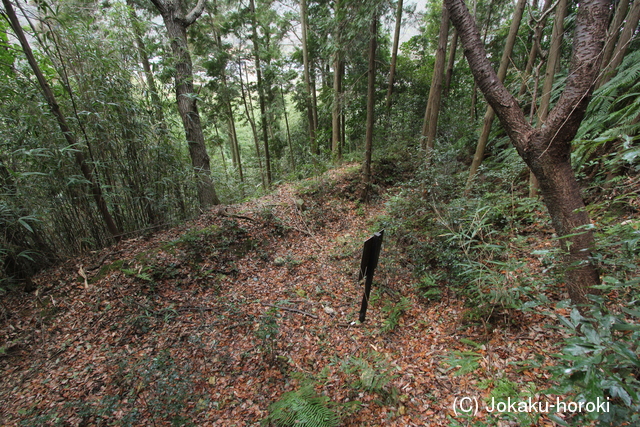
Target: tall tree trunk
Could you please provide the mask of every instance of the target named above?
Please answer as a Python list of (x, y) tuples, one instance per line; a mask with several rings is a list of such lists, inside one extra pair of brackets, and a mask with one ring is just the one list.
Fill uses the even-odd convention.
[(565, 88), (542, 128), (534, 129), (527, 121), (517, 101), (499, 80), (489, 61), (476, 26), (463, 0), (446, 0), (451, 13), (451, 18), (460, 35), (468, 62), (479, 87), (494, 110), (518, 152), (539, 180), (541, 192), (560, 242), (563, 253), (563, 266), (569, 295), (575, 304), (584, 304), (589, 302), (587, 295), (597, 291), (593, 288), (600, 283), (597, 270), (591, 259), (591, 252), (594, 248), (594, 234), (589, 230), (590, 222), (575, 175), (571, 167), (571, 143), (585, 114), (597, 75), (609, 16), (609, 2), (605, 0), (586, 0), (578, 6), (570, 73), (566, 81)]
[(340, 133), (341, 129), (340, 121), (342, 90), (341, 57), (341, 31), (344, 19), (341, 0), (336, 0), (334, 7), (335, 22), (334, 27), (334, 37), (335, 51), (333, 55), (333, 67), (334, 71), (333, 78), (333, 93), (332, 116), (332, 138), (331, 149), (334, 160), (340, 160), (342, 157), (341, 137)]
[(423, 123), (421, 145), (423, 149), (427, 150), (427, 155), (434, 148), (442, 91), (443, 84), (447, 42), (449, 26), (449, 11), (443, 3), (441, 21), (433, 75), (427, 106)]
[[(510, 28), (501, 60), (497, 76), (500, 82), (504, 82), (511, 59), (511, 57), (526, 4), (526, 0), (518, 0), (514, 11)], [(495, 117), (495, 111), (488, 105), (483, 122), (483, 126), (473, 159), (466, 185), (464, 194), (468, 195), (472, 187), (474, 178), (481, 163), (484, 157), (485, 150), (493, 122)]]
[(256, 151), (256, 155), (259, 167), (262, 187), (265, 192), (267, 189), (267, 185), (262, 160), (259, 138), (255, 121), (252, 113), (253, 107), (250, 102), (251, 97), (250, 93), (247, 94), (244, 87), (242, 68), (242, 62), (238, 61), (239, 71), (239, 78), (243, 103), (245, 108), (245, 112), (252, 131)]
[[(560, 61), (563, 35), (564, 31), (564, 20), (566, 16), (568, 3), (567, 0), (559, 0), (556, 9), (556, 13), (552, 33), (551, 44), (547, 58), (547, 65), (542, 90), (540, 101), (540, 105), (537, 111), (538, 115), (537, 127), (540, 128), (544, 125), (550, 110), (551, 93), (553, 88), (554, 77)], [(529, 185), (529, 197), (536, 197), (539, 185), (536, 175), (530, 170)]]
[(283, 110), (287, 137), (288, 145), (290, 153), (290, 160), (292, 169), (295, 173), (296, 169), (296, 165), (294, 155), (292, 140), (290, 130), (289, 122), (288, 118), (287, 107), (285, 99), (284, 91), (281, 84), (280, 90), (283, 106)]
[(309, 134), (311, 149), (314, 154), (318, 154), (319, 150), (316, 138), (316, 121), (313, 107), (309, 57), (308, 50), (307, 7), (306, 0), (300, 0), (301, 28), (301, 35), (303, 59), (304, 77), (306, 96), (305, 103), (307, 107), (307, 116), (309, 128)]
[(336, 51), (334, 54), (334, 67), (333, 90), (334, 96), (332, 108), (332, 143), (331, 148), (334, 159), (339, 160), (342, 158), (341, 141), (341, 137), (340, 133), (341, 129), (340, 122), (342, 91), (342, 81), (340, 52)]
[(377, 45), (377, 33), (378, 21), (377, 10), (373, 14), (370, 32), (369, 53), (368, 76), (367, 112), (366, 119), (365, 158), (362, 171), (363, 175), (363, 186), (361, 198), (364, 203), (369, 201), (372, 184), (371, 169), (374, 125), (375, 121), (374, 113), (375, 111), (375, 64)]
[[(340, 113), (340, 126), (341, 130), (340, 135), (340, 150), (343, 154), (345, 152), (346, 144), (346, 121), (344, 105), (343, 104)], [(340, 70), (341, 82), (343, 79), (345, 74), (346, 66), (346, 62), (343, 57), (340, 63)], [(341, 86), (341, 92), (342, 90), (342, 84)]]
[(452, 79), (454, 69), (456, 52), (457, 48), (458, 36), (457, 30), (454, 28), (450, 44), (449, 52), (446, 70), (443, 90), (445, 98), (447, 96), (449, 91)]
[[(629, 0), (620, 0), (617, 5), (615, 14), (607, 32), (607, 38), (604, 50), (602, 63), (604, 68), (610, 62), (614, 52), (618, 38), (622, 29), (629, 7)], [(596, 88), (601, 86), (604, 75), (601, 75)]]
[[(221, 102), (225, 109), (226, 114), (232, 159), (233, 166), (237, 169), (241, 183), (244, 182), (244, 177), (239, 144), (237, 136), (233, 107), (230, 98), (226, 72), (226, 63), (220, 72), (220, 76), (222, 83), (222, 89), (220, 94)], [(213, 36), (215, 40), (217, 48), (221, 51), (224, 49), (220, 32), (213, 17), (217, 12), (217, 5), (214, 1), (213, 6), (213, 12), (208, 13), (209, 22), (213, 30)], [(244, 193), (243, 189), (240, 190)]]
[(390, 110), (392, 103), (392, 97), (395, 74), (396, 69), (397, 57), (402, 19), (403, 7), (403, 0), (398, 0), (397, 8), (396, 13), (396, 19), (392, 52), (388, 86), (386, 100), (386, 109)]
[(616, 70), (623, 60), (632, 38), (638, 26), (638, 23), (640, 19), (640, 1), (635, 0), (632, 5), (632, 6), (627, 15), (624, 27), (615, 46), (610, 62), (604, 63), (602, 64), (606, 65), (602, 71), (601, 77), (598, 82), (597, 87), (600, 87), (609, 81), (616, 74)]
[[(231, 146), (233, 157), (233, 162), (238, 171), (239, 177), (241, 182), (244, 182), (244, 176), (239, 144), (236, 131), (236, 128), (233, 110), (230, 100), (226, 99), (225, 101), (227, 113), (228, 123), (228, 128)], [(227, 89), (227, 84), (226, 79), (223, 74), (223, 86)]]
[(194, 89), (192, 63), (188, 47), (186, 30), (203, 13), (205, 0), (198, 0), (197, 4), (192, 11), (185, 15), (182, 0), (150, 0), (156, 7), (163, 19), (174, 57), (176, 96), (178, 110), (182, 120), (193, 168), (196, 173), (198, 197), (201, 208), (206, 208), (220, 203), (211, 177), (210, 160), (206, 150), (204, 137)]
[(261, 123), (262, 135), (265, 153), (266, 183), (268, 188), (272, 182), (269, 145), (268, 128), (264, 83), (263, 81), (260, 60), (258, 35), (257, 30), (257, 20), (254, 0), (250, 0), (250, 5), (252, 16), (252, 37), (254, 52), (259, 102), (261, 117)]
[(77, 148), (74, 152), (75, 160), (82, 172), (83, 176), (89, 183), (94, 200), (109, 232), (115, 240), (120, 240), (123, 235), (116, 225), (111, 215), (106, 202), (103, 196), (102, 188), (95, 178), (91, 167), (86, 161), (83, 153), (79, 148), (78, 142), (68, 125), (64, 116), (61, 111), (54, 94), (51, 88), (45, 78), (37, 62), (10, 1), (8, 0), (2, 0), (12, 28), (21, 45), (30, 66), (36, 77), (45, 98), (53, 115), (56, 119), (59, 127), (69, 145)]

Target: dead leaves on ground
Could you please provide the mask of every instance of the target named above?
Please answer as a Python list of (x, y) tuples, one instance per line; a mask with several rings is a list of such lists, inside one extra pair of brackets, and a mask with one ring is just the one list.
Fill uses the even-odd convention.
[[(360, 206), (348, 192), (354, 187), (353, 167), (347, 167), (306, 183), (302, 189), (288, 184), (261, 199), (208, 212), (194, 222), (147, 238), (131, 239), (99, 253), (72, 260), (38, 277), (38, 294), (9, 294), (3, 302), (0, 396), (2, 424), (15, 425), (28, 418), (32, 424), (93, 425), (111, 423), (163, 426), (182, 417), (196, 425), (227, 426), (258, 426), (270, 403), (299, 386), (294, 373), (313, 377), (326, 367), (327, 377), (316, 389), (336, 402), (361, 401), (361, 409), (343, 420), (345, 426), (449, 426), (455, 398), (464, 395), (488, 396), (487, 384), (503, 378), (544, 388), (549, 378), (543, 369), (520, 368), (515, 362), (538, 359), (543, 366), (554, 349), (555, 333), (544, 327), (545, 317), (531, 313), (519, 315), (518, 328), (495, 329), (489, 334), (481, 327), (461, 327), (464, 306), (455, 299), (427, 306), (415, 297), (412, 272), (397, 259), (385, 258), (384, 248), (376, 278), (378, 297), (370, 306), (366, 324), (356, 325), (362, 290), (356, 281), (361, 245), (371, 232), (371, 219), (381, 214), (382, 203)], [(340, 369), (341, 361), (370, 354), (381, 355), (395, 375), (388, 387), (395, 389), (395, 397), (387, 401), (353, 386), (353, 378)], [(382, 333), (384, 302), (405, 297), (410, 303), (394, 331)], [(445, 356), (453, 351), (477, 353), (477, 366), (471, 375), (454, 375), (458, 367), (447, 365)], [(482, 343), (476, 349), (464, 342)]]

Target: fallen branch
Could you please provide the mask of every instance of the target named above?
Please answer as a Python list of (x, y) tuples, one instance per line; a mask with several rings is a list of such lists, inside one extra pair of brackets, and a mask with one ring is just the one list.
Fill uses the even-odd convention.
[(266, 306), (271, 307), (278, 309), (292, 312), (301, 314), (318, 320), (318, 316), (303, 311), (298, 309), (286, 307), (279, 306), (271, 304), (265, 303), (261, 303)]

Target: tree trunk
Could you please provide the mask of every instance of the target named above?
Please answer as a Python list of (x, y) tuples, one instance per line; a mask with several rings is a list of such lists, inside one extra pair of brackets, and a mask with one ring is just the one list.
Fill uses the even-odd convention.
[(178, 110), (182, 120), (193, 168), (196, 173), (198, 197), (201, 208), (206, 208), (220, 203), (211, 177), (210, 160), (206, 150), (204, 136), (197, 104), (193, 81), (192, 63), (187, 42), (187, 29), (202, 13), (204, 6), (204, 0), (199, 0), (195, 8), (188, 14), (184, 15), (182, 0), (151, 0), (162, 16), (171, 46), (174, 59), (176, 95)]
[(390, 68), (388, 87), (386, 99), (386, 109), (390, 110), (392, 103), (392, 97), (394, 81), (397, 59), (397, 54), (399, 43), (400, 34), (402, 18), (403, 6), (403, 0), (398, 0), (398, 3), (396, 13), (396, 19), (392, 52)]
[(375, 109), (375, 64), (377, 45), (377, 35), (378, 19), (377, 12), (374, 11), (370, 31), (369, 54), (368, 77), (368, 89), (365, 146), (365, 158), (363, 166), (363, 187), (361, 199), (365, 204), (369, 201), (372, 183), (371, 173), (372, 150), (374, 125), (375, 119), (374, 115)]
[(271, 170), (269, 146), (268, 129), (267, 115), (265, 97), (265, 92), (260, 62), (259, 48), (257, 28), (257, 20), (254, 0), (250, 0), (250, 5), (252, 16), (252, 35), (257, 81), (259, 104), (261, 115), (261, 123), (262, 135), (265, 153), (266, 183), (268, 188), (270, 186), (272, 181)]
[(499, 80), (488, 59), (477, 28), (463, 0), (446, 0), (452, 20), (460, 35), (468, 62), (480, 89), (494, 110), (517, 150), (539, 180), (541, 192), (564, 253), (563, 264), (567, 288), (573, 304), (588, 304), (587, 294), (595, 292), (594, 286), (600, 283), (598, 273), (591, 259), (591, 252), (594, 248), (593, 232), (589, 231), (590, 223), (575, 175), (571, 167), (571, 143), (584, 116), (598, 72), (609, 14), (609, 4), (607, 0), (585, 0), (578, 7), (570, 72), (563, 92), (542, 128), (535, 129), (527, 122), (524, 114), (517, 101)]
[(617, 42), (610, 62), (602, 63), (606, 65), (603, 70), (599, 81), (597, 87), (600, 87), (609, 81), (616, 74), (616, 70), (623, 60), (632, 38), (638, 26), (638, 23), (640, 19), (640, 1), (635, 0), (626, 18), (626, 22)]
[[(607, 39), (604, 50), (602, 64), (607, 65), (613, 56), (613, 53), (621, 30), (629, 8), (629, 0), (620, 0), (616, 8), (615, 14), (607, 32)], [(600, 80), (597, 86), (601, 85)]]
[(287, 138), (290, 154), (290, 159), (291, 163), (292, 171), (296, 172), (296, 165), (295, 161), (294, 154), (290, 129), (288, 118), (287, 107), (285, 99), (284, 91), (281, 84), (280, 90), (283, 106), (283, 111), (284, 115), (285, 123)]
[[(515, 7), (509, 32), (501, 60), (497, 76), (500, 82), (504, 82), (511, 59), (511, 57), (526, 4), (526, 0), (519, 0)], [(488, 105), (483, 122), (483, 126), (470, 169), (469, 175), (467, 180), (464, 194), (467, 196), (472, 188), (474, 178), (483, 159), (487, 142), (490, 134), (492, 124), (495, 117), (495, 111)]]
[[(244, 177), (239, 144), (237, 136), (233, 108), (229, 94), (226, 72), (226, 63), (220, 72), (220, 76), (222, 83), (222, 90), (220, 94), (221, 102), (224, 106), (227, 120), (233, 166), (237, 169), (241, 183), (244, 183)], [(221, 36), (218, 28), (213, 18), (213, 14), (216, 14), (217, 7), (214, 2), (214, 13), (207, 13), (213, 30), (213, 37), (215, 38), (217, 49), (224, 50)], [(240, 189), (243, 194), (245, 189)]]
[(451, 40), (449, 52), (443, 89), (445, 98), (447, 96), (449, 91), (452, 79), (455, 62), (455, 59), (457, 47), (458, 35), (457, 30), (454, 29)]
[(332, 108), (332, 143), (331, 148), (334, 159), (339, 160), (342, 158), (342, 152), (340, 143), (341, 139), (340, 131), (341, 131), (340, 123), (342, 88), (342, 77), (340, 67), (341, 60), (339, 51), (334, 52), (334, 71), (333, 88), (334, 96)]
[[(540, 43), (548, 15), (551, 11), (551, 4), (552, 0), (546, 0), (542, 10), (540, 19), (536, 23), (533, 36), (532, 43), (522, 80), (518, 96), (525, 95), (529, 77), (530, 77), (537, 57), (540, 52)], [(536, 96), (534, 93), (534, 99)]]
[(341, 134), (341, 125), (340, 121), (342, 92), (341, 53), (341, 30), (344, 19), (341, 0), (336, 0), (334, 7), (335, 22), (334, 29), (334, 37), (335, 51), (333, 57), (333, 67), (334, 71), (333, 80), (333, 93), (332, 116), (332, 136), (331, 149), (334, 160), (340, 160), (342, 157)]
[[(540, 105), (537, 111), (538, 115), (537, 127), (540, 128), (544, 125), (548, 115), (550, 107), (551, 94), (553, 87), (554, 77), (560, 61), (563, 35), (564, 31), (564, 22), (567, 12), (567, 0), (559, 0), (556, 9), (556, 13), (552, 33), (551, 44), (547, 58), (547, 64), (540, 102)], [(538, 194), (539, 183), (537, 178), (533, 171), (530, 171), (529, 184), (529, 197), (534, 197)]]
[(422, 148), (427, 150), (427, 155), (434, 148), (440, 105), (444, 75), (445, 62), (449, 25), (449, 11), (443, 3), (441, 23), (440, 26), (438, 44), (431, 86), (423, 124), (421, 143)]
[[(262, 157), (260, 148), (259, 139), (254, 117), (252, 116), (253, 107), (250, 102), (250, 92), (248, 95), (245, 91), (243, 80), (242, 66), (242, 62), (238, 61), (239, 71), (239, 75), (241, 91), (244, 106), (248, 121), (251, 127), (253, 137), (256, 151), (256, 155), (259, 167), (262, 187), (266, 192), (267, 186), (261, 157)], [(249, 101), (246, 101), (248, 97)]]
[(79, 148), (78, 142), (68, 125), (64, 116), (61, 111), (54, 94), (39, 66), (32, 51), (21, 25), (9, 0), (2, 0), (5, 7), (6, 14), (9, 19), (12, 28), (22, 47), (29, 64), (37, 79), (44, 96), (52, 113), (56, 119), (59, 127), (69, 145), (76, 148), (74, 151), (75, 160), (82, 172), (83, 176), (89, 183), (94, 200), (109, 232), (113, 238), (117, 241), (121, 240), (122, 234), (113, 220), (102, 192), (102, 188), (95, 178), (91, 167), (86, 161), (83, 153)]
[(316, 122), (314, 116), (312, 98), (309, 57), (308, 54), (308, 48), (307, 9), (306, 0), (300, 0), (301, 28), (301, 37), (303, 58), (304, 78), (306, 94), (306, 98), (305, 102), (307, 107), (307, 116), (309, 128), (309, 135), (312, 152), (317, 155), (318, 147), (316, 139)]

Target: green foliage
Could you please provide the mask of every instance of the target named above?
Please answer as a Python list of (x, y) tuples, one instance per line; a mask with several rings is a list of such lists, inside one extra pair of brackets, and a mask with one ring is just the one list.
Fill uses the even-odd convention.
[(433, 301), (439, 301), (442, 295), (442, 291), (439, 284), (437, 283), (437, 279), (432, 275), (427, 273), (420, 280), (416, 286), (416, 290), (417, 289), (420, 296), (428, 300)]
[(640, 423), (640, 344), (640, 312), (637, 306), (637, 288), (640, 278), (624, 283), (608, 277), (602, 287), (605, 292), (627, 294), (632, 290), (634, 298), (628, 302), (621, 304), (621, 312), (612, 312), (600, 304), (592, 306), (584, 315), (574, 308), (569, 317), (558, 316), (562, 329), (570, 335), (565, 340), (561, 353), (556, 356), (560, 363), (553, 371), (558, 384), (555, 390), (559, 393), (572, 395), (575, 401), (594, 402), (599, 400), (609, 402), (610, 410), (604, 413), (593, 412), (581, 414), (573, 420), (577, 425), (587, 419), (598, 419), (601, 425), (609, 425), (623, 419), (635, 423)]
[(640, 51), (636, 50), (628, 53), (614, 77), (595, 92), (584, 119), (574, 141), (573, 162), (581, 173), (588, 176), (595, 181), (596, 187), (602, 185), (611, 185), (617, 176), (636, 175), (640, 170), (640, 148), (638, 144), (638, 136), (640, 129), (640, 122), (637, 117), (640, 106)]
[(449, 366), (446, 370), (448, 371), (453, 369), (457, 369), (454, 375), (457, 376), (469, 374), (477, 370), (480, 366), (479, 362), (483, 356), (472, 350), (464, 351), (453, 350), (455, 351), (448, 352), (443, 358), (443, 361)]
[(377, 352), (370, 352), (364, 357), (358, 357), (352, 356), (343, 362), (340, 369), (352, 378), (351, 385), (356, 389), (381, 394), (387, 397), (395, 397), (397, 390), (388, 387), (389, 383), (398, 375), (394, 372), (396, 368), (389, 364), (383, 355)]
[(390, 332), (396, 329), (403, 314), (411, 307), (411, 303), (409, 299), (403, 296), (398, 303), (387, 302), (382, 308), (382, 312), (386, 314), (386, 317), (381, 328), (381, 332), (385, 333)]
[(274, 360), (275, 358), (278, 340), (279, 328), (278, 320), (279, 314), (276, 308), (272, 307), (260, 317), (258, 327), (255, 331), (255, 336), (259, 341), (259, 348), (270, 360)]
[(280, 399), (269, 406), (269, 415), (262, 421), (262, 425), (272, 425), (278, 427), (336, 427), (341, 424), (338, 416), (330, 407), (330, 401), (328, 397), (317, 395), (312, 385), (306, 385), (297, 390), (285, 393)]

